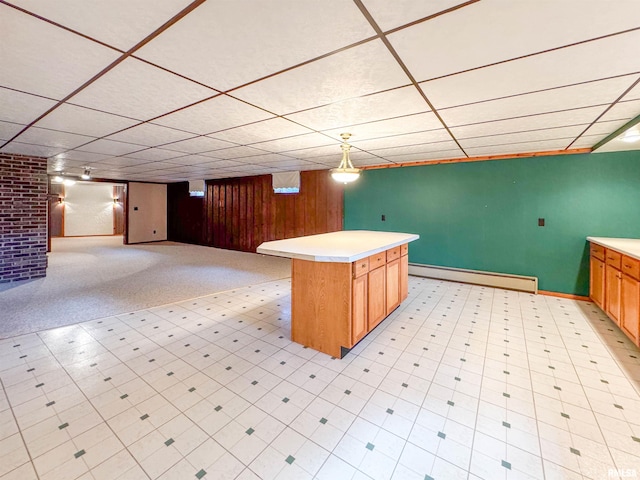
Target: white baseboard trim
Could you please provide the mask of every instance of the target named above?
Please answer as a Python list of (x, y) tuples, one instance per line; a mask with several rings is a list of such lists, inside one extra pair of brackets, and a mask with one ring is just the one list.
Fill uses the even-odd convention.
[(537, 277), (524, 276), (471, 270), (438, 266), (409, 263), (408, 273), (412, 275), (431, 278), (488, 286), (533, 293), (538, 293), (538, 281)]

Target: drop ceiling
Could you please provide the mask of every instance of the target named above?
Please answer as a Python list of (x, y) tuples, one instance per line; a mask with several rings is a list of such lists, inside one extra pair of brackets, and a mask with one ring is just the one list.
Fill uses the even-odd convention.
[[(356, 166), (390, 166), (425, 161), (591, 148), (640, 115), (640, 11), (635, 0), (483, 0), (479, 1), (369, 0), (204, 0), (93, 0), (0, 0), (0, 152), (46, 156), (49, 170), (78, 175), (88, 166), (96, 177), (117, 180), (168, 182), (254, 175), (285, 171), (335, 168), (340, 159), (340, 132), (351, 132), (352, 160)], [(639, 149), (640, 145), (613, 140), (603, 150)]]

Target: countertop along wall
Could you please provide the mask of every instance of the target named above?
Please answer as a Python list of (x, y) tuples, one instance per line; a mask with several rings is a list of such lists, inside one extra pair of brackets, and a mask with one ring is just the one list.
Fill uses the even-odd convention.
[[(640, 238), (640, 151), (624, 152), (521, 158), (516, 159), (371, 170), (365, 171), (357, 182), (345, 189), (345, 229), (365, 229), (416, 233), (421, 237), (409, 247), (409, 262), (539, 277), (539, 289), (588, 296), (589, 256), (587, 236)], [(545, 227), (538, 226), (538, 218), (545, 218)], [(383, 213), (387, 221), (380, 221)]]

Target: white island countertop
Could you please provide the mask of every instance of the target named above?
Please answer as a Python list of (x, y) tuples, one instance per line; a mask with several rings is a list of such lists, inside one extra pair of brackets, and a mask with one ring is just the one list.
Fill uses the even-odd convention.
[(320, 262), (351, 263), (366, 257), (386, 250), (418, 239), (420, 235), (403, 233), (356, 230), (352, 231), (341, 231), (274, 241), (264, 242), (257, 249), (258, 253), (296, 259)]
[(640, 239), (626, 238), (617, 238), (595, 237), (587, 237), (588, 241), (619, 252), (636, 259), (640, 260)]

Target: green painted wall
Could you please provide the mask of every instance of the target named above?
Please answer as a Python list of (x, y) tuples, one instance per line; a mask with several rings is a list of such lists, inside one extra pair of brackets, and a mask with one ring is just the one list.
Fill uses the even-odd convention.
[[(345, 229), (365, 229), (418, 233), (421, 239), (410, 244), (410, 262), (514, 274), (538, 276), (539, 289), (588, 296), (589, 265), (587, 236), (640, 238), (640, 151), (537, 157), (466, 163), (434, 165), (365, 171), (356, 183), (345, 188)], [(546, 226), (538, 227), (538, 218), (545, 218)], [(380, 221), (383, 213), (387, 221)]]

